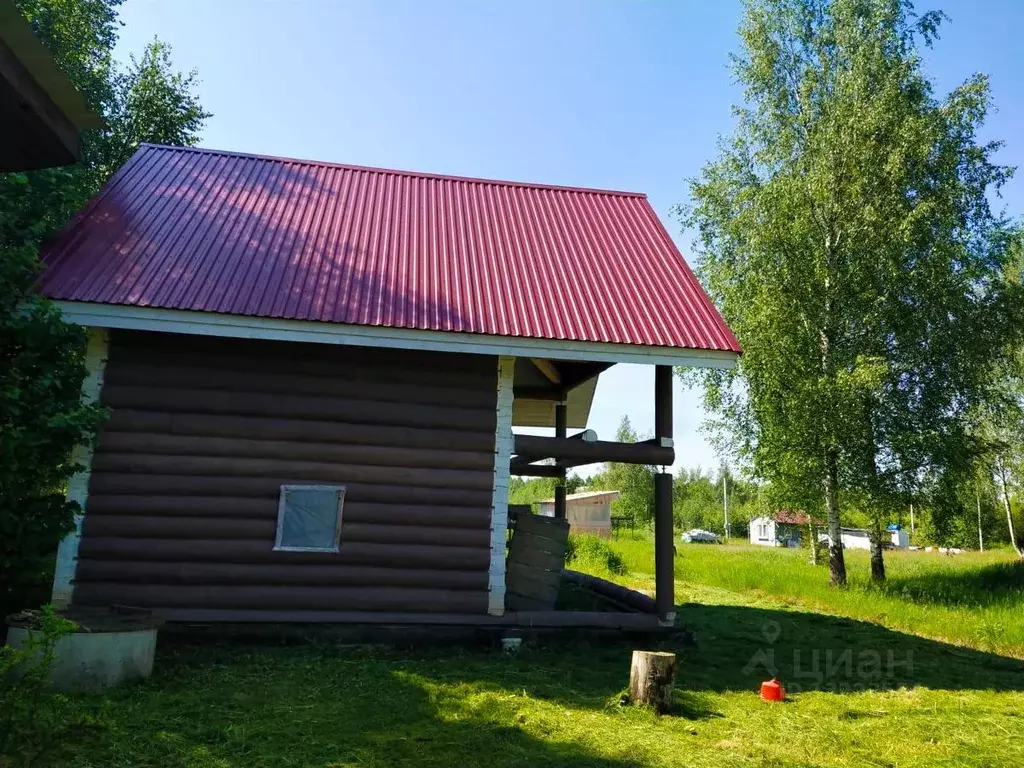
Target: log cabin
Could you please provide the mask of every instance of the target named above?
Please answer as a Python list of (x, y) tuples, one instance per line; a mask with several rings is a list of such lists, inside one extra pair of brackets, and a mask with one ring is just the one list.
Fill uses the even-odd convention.
[[(741, 349), (642, 194), (445, 176), (199, 149), (144, 145), (45, 249), (40, 289), (73, 322), (89, 328), (87, 398), (100, 401), (111, 414), (94, 446), (82, 446), (76, 458), (86, 468), (69, 483), (68, 494), (83, 510), (58, 552), (52, 601), (62, 607), (122, 604), (151, 608), (167, 621), (518, 625), (583, 623), (597, 619), (505, 610), (507, 492), (509, 473), (564, 478), (566, 468), (611, 460), (666, 466), (673, 464), (671, 366), (731, 367)], [(629, 445), (594, 440), (586, 425), (597, 376), (617, 362), (655, 366), (655, 439)], [(671, 476), (656, 476), (657, 615), (643, 619), (671, 623), (673, 614)], [(519, 425), (553, 428), (552, 436), (514, 434)], [(555, 515), (565, 517), (565, 487), (559, 484)]]

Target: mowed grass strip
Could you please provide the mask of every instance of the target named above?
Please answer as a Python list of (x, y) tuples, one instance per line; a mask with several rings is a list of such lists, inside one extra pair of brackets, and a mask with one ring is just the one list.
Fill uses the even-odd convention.
[[(677, 588), (680, 622), (692, 631), (659, 645), (679, 655), (676, 712), (663, 717), (618, 703), (627, 682), (632, 642), (529, 644), (512, 657), (491, 649), (410, 651), (308, 645), (279, 647), (162, 644), (153, 680), (102, 695), (73, 697), (69, 716), (84, 722), (53, 762), (68, 766), (179, 766), (191, 768), (341, 766), (594, 766), (606, 768), (634, 766), (1024, 766), (1024, 663), (1006, 654), (1007, 631), (999, 636), (1004, 652), (987, 651), (983, 641), (961, 627), (942, 627), (937, 615), (952, 610), (926, 591), (904, 598), (891, 591), (899, 581), (911, 592), (930, 580), (959, 596), (966, 616), (1012, 606), (1013, 588), (989, 603), (976, 585), (988, 575), (988, 560), (1002, 569), (1006, 556), (972, 560), (888, 558), (893, 584), (882, 592), (865, 586), (858, 571), (868, 564), (851, 557), (852, 588), (838, 593), (819, 585), (826, 571), (803, 564), (804, 553), (744, 548), (680, 545)], [(652, 555), (648, 541), (613, 541), (615, 579), (649, 587)], [(759, 682), (777, 673), (792, 695), (785, 704), (766, 704), (757, 697)], [(609, 563), (593, 546), (586, 556), (597, 571)], [(896, 626), (917, 619), (925, 628)], [(971, 642), (947, 642), (960, 633)]]
[[(749, 595), (767, 596), (805, 608), (873, 622), (892, 628), (981, 650), (994, 651), (1024, 659), (1024, 562), (1007, 549), (984, 553), (970, 552), (953, 556), (931, 552), (890, 551), (885, 554), (888, 581), (880, 587), (870, 583), (868, 552), (846, 550), (849, 587), (841, 591), (829, 587), (827, 567), (809, 565), (807, 550), (735, 545), (678, 544), (675, 565), (676, 578), (684, 584), (713, 586)], [(653, 547), (646, 537), (638, 536), (611, 540), (611, 549), (624, 561), (628, 575), (598, 574), (640, 588), (653, 588)]]
[[(627, 681), (631, 644), (528, 646), (511, 658), (494, 651), (434, 651), (411, 654), (367, 649), (167, 646), (160, 656), (155, 678), (144, 685), (75, 700), (76, 708), (95, 725), (69, 744), (59, 764), (77, 766), (187, 766), (194, 768), (257, 766), (688, 766), (1011, 766), (1024, 764), (1024, 663), (893, 632), (872, 624), (802, 612), (764, 598), (751, 598), (715, 588), (680, 589), (696, 635), (696, 645), (665, 644), (679, 655), (677, 711), (661, 718), (646, 710), (620, 706), (618, 698)], [(830, 648), (853, 651), (858, 662), (866, 651), (883, 657), (890, 648), (904, 664), (889, 673), (834, 675), (819, 682), (808, 678), (811, 654)], [(750, 661), (766, 650), (772, 650), (782, 678), (796, 693), (787, 704), (769, 705), (757, 699), (756, 688), (769, 672)], [(797, 651), (804, 657), (799, 671), (793, 668)], [(770, 643), (764, 629), (778, 624)]]

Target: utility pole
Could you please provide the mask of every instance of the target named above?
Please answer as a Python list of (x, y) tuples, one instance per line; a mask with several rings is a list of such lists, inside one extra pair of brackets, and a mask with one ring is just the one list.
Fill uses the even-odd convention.
[(727, 543), (730, 539), (728, 509), (727, 480), (727, 475), (723, 466), (722, 475), (723, 494), (724, 526)]

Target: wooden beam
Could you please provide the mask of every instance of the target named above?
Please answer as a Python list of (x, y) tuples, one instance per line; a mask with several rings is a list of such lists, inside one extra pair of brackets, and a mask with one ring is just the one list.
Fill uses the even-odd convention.
[(529, 400), (552, 401), (559, 402), (565, 398), (565, 393), (561, 388), (532, 386), (522, 386), (514, 388), (514, 395), (516, 400)]
[(562, 571), (562, 580), (588, 589), (601, 596), (615, 601), (630, 609), (644, 613), (652, 614), (656, 612), (655, 601), (647, 595), (594, 576), (567, 569)]
[(565, 628), (622, 630), (644, 632), (657, 632), (660, 628), (655, 616), (642, 613), (549, 610), (537, 611), (508, 611), (502, 617), (483, 614), (365, 610), (290, 610), (203, 608), (167, 608), (160, 609), (160, 616), (170, 622), (200, 624), (179, 631), (215, 633), (220, 627), (247, 632), (258, 632), (262, 627), (268, 636), (284, 635), (293, 624), (360, 625), (384, 629), (389, 625), (426, 626), (438, 625), (459, 628), (485, 628), (560, 629)]
[(560, 467), (548, 464), (547, 465), (531, 464), (528, 459), (518, 462), (514, 458), (510, 467), (510, 474), (517, 476), (530, 477), (546, 477), (557, 478), (562, 476), (564, 469)]
[(589, 381), (610, 367), (612, 363), (584, 363), (559, 361), (558, 372), (560, 376), (560, 383), (546, 386), (520, 386), (515, 388), (515, 398), (520, 399), (526, 399), (558, 402), (564, 400), (567, 393)]
[(657, 613), (660, 621), (666, 624), (674, 622), (675, 618), (674, 573), (674, 534), (673, 530), (672, 475), (668, 473), (655, 473), (654, 478), (655, 528), (655, 601)]
[(671, 465), (675, 458), (673, 448), (647, 443), (621, 443), (605, 441), (586, 442), (578, 439), (528, 435), (514, 435), (514, 453), (521, 457), (528, 457), (532, 461), (548, 458), (569, 462), (592, 463), (611, 461), (615, 462), (661, 466)]
[(553, 384), (558, 385), (562, 385), (562, 377), (557, 367), (549, 360), (538, 358), (531, 358), (532, 364)]

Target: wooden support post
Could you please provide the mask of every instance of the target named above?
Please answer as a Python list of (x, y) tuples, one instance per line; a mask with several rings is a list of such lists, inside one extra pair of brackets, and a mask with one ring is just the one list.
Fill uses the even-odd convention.
[[(667, 625), (675, 623), (674, 571), (673, 490), (673, 479), (670, 473), (656, 473), (654, 477), (655, 533), (656, 608), (660, 622)], [(671, 448), (673, 431), (672, 376), (672, 366), (657, 365), (655, 371), (655, 439), (662, 447)]]
[(557, 519), (566, 519), (567, 495), (565, 482), (567, 477), (564, 468), (556, 482), (554, 500), (554, 517)]
[[(566, 471), (564, 466), (556, 479), (554, 501), (554, 518), (566, 520)], [(567, 436), (567, 406), (565, 402), (560, 402), (555, 405), (555, 437), (564, 440)]]
[(664, 447), (672, 447), (673, 429), (673, 405), (672, 378), (673, 370), (671, 366), (659, 365), (655, 369), (655, 440)]
[(657, 613), (662, 624), (669, 625), (675, 622), (673, 517), (672, 498), (672, 475), (668, 473), (656, 473), (654, 477), (655, 515), (655, 597)]
[(674, 653), (639, 651), (634, 650), (632, 655), (629, 690), (629, 696), (631, 704), (640, 704), (652, 706), (660, 715), (670, 711), (673, 701), (673, 693), (676, 668), (676, 657)]

